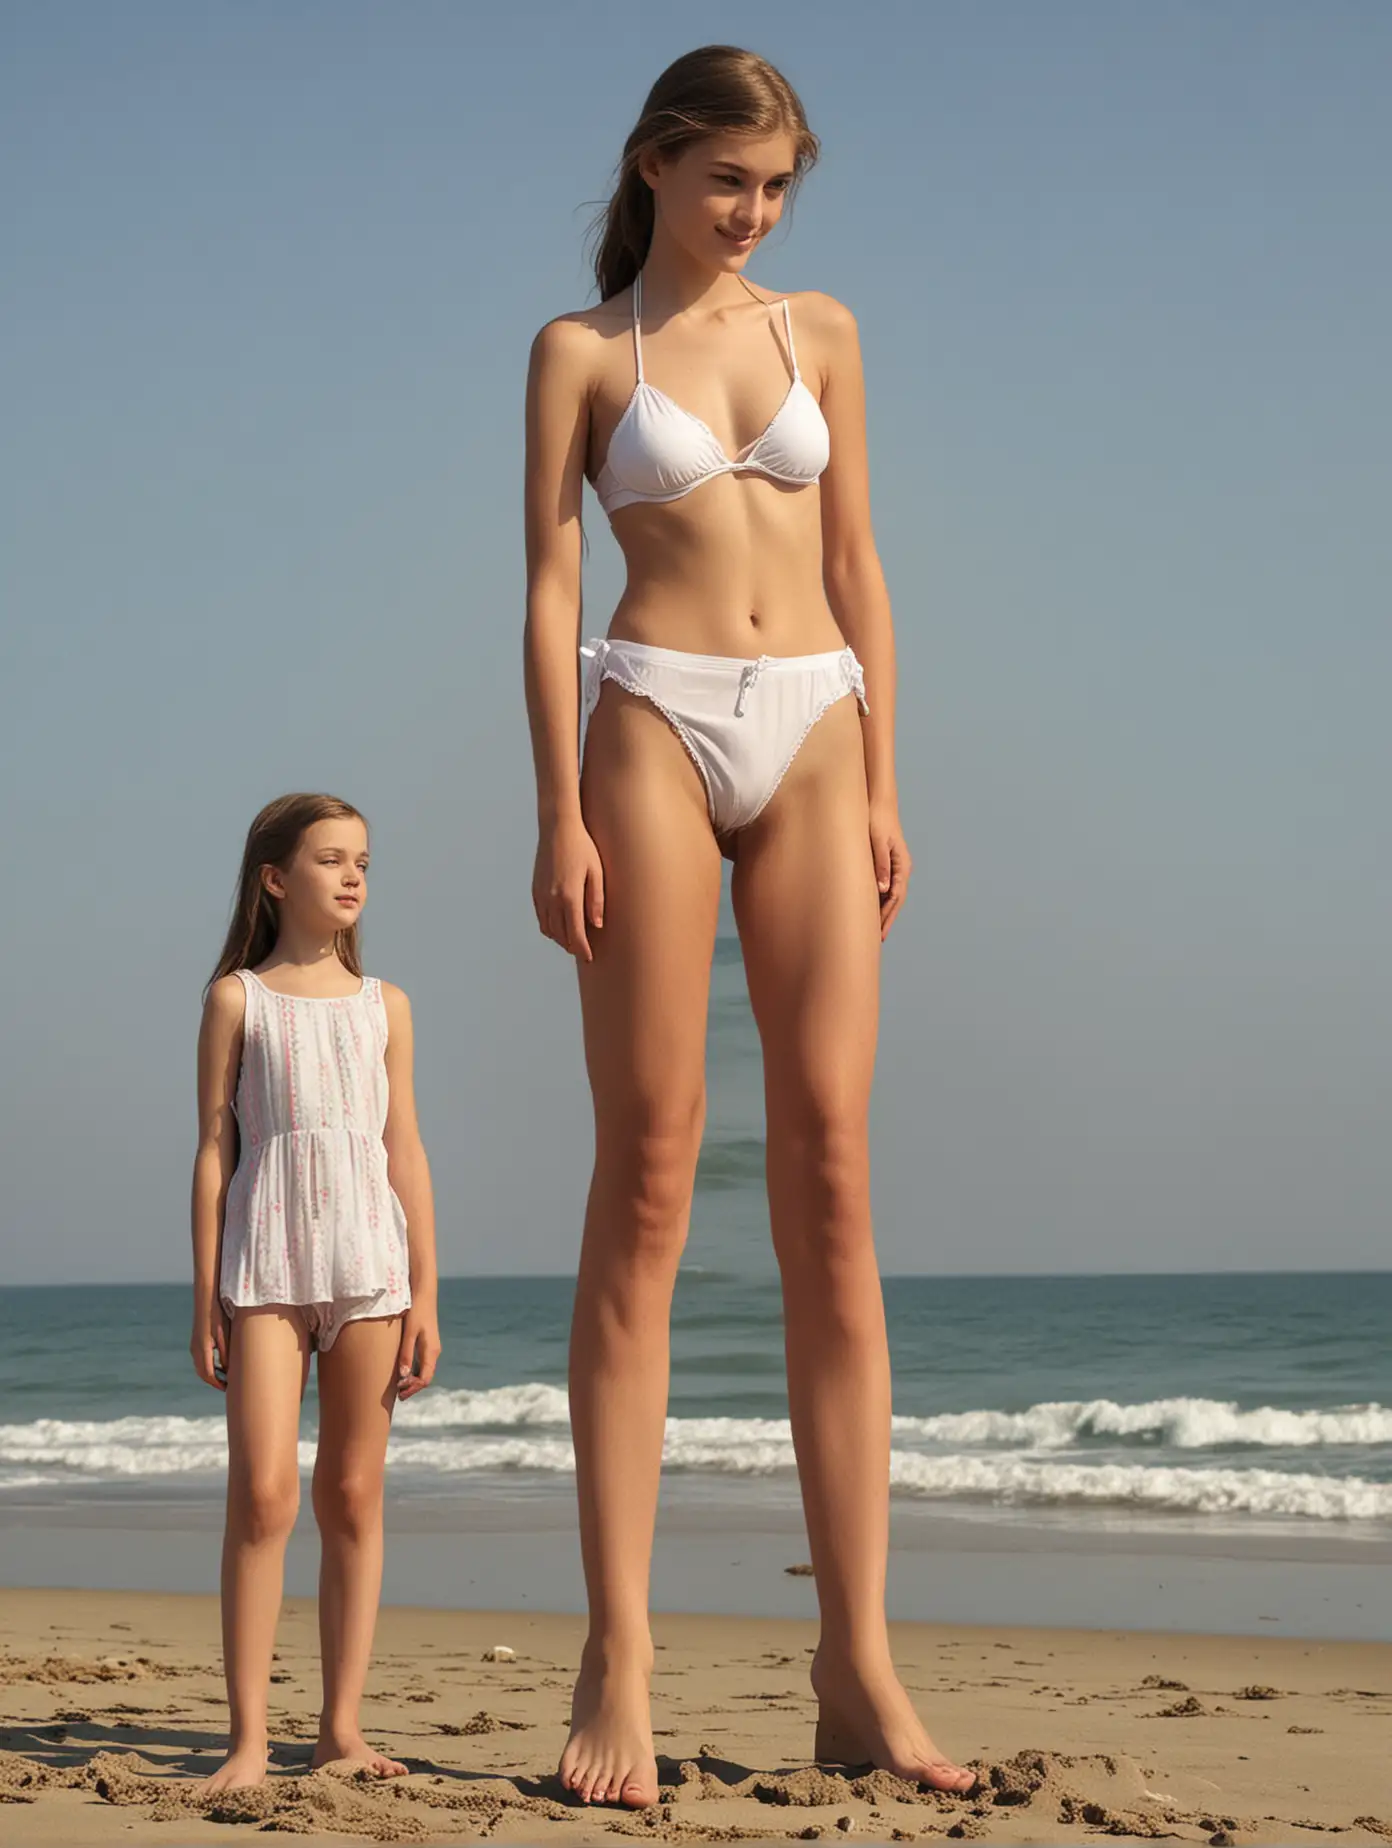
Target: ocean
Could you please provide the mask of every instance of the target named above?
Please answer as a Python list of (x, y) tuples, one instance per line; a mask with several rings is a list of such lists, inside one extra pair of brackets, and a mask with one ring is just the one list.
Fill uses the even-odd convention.
[[(1374, 1619), (1392, 1534), (1392, 1271), (1372, 1274), (887, 1278), (884, 1289), (894, 1374), (892, 1607), (907, 1617), (939, 1612), (1091, 1623), (1213, 1628), (1278, 1623), (1291, 1634), (1392, 1634), (1392, 1612)], [(221, 1402), (195, 1379), (188, 1356), (189, 1300), (185, 1284), (90, 1286), (0, 1288), (0, 1550), (9, 1582), (212, 1587), (225, 1451)], [(807, 1581), (783, 1577), (802, 1538), (784, 1385), (781, 1316), (763, 1193), (762, 1071), (735, 941), (717, 943), (709, 1031), (710, 1104), (689, 1245), (676, 1290), (663, 1520), (653, 1586), (660, 1608), (800, 1610)], [(398, 1600), (581, 1608), (565, 1383), (570, 1277), (447, 1277), (440, 1292), (444, 1355), (434, 1388), (398, 1411), (388, 1456), (388, 1594)], [(290, 1581), (311, 1588), (314, 1550), (306, 1511)], [(303, 1417), (302, 1464), (312, 1465), (316, 1411), (312, 1378)]]
[[(1354, 1539), (1392, 1535), (1392, 1273), (885, 1280), (894, 1374), (892, 1481), (896, 1497), (976, 1519), (1075, 1525), (1104, 1514), (1113, 1525), (1188, 1524), (1213, 1531), (1294, 1528)], [(220, 1403), (194, 1376), (187, 1356), (188, 1294), (180, 1285), (0, 1289), (0, 1499), (72, 1500), (140, 1489), (205, 1498), (215, 1490), (225, 1453)], [(435, 1387), (398, 1413), (388, 1462), (393, 1495), (479, 1496), (572, 1475), (564, 1380), (572, 1282), (566, 1278), (446, 1278), (440, 1293), (445, 1354)], [(794, 1490), (776, 1281), (692, 1268), (681, 1273), (674, 1307), (672, 1388), (665, 1458), (671, 1476), (701, 1482), (705, 1499), (737, 1502), (746, 1484)], [(311, 1462), (315, 1408), (310, 1385), (302, 1460)]]

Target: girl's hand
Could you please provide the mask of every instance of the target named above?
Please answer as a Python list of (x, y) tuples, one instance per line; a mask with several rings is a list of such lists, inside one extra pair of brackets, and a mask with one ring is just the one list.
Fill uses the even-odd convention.
[(431, 1384), (441, 1349), (437, 1314), (433, 1304), (413, 1303), (404, 1316), (398, 1363), (398, 1398), (405, 1401)]
[(881, 939), (886, 938), (896, 915), (904, 901), (912, 868), (912, 861), (903, 834), (896, 802), (877, 804), (872, 802), (870, 810), (870, 834), (881, 912)]
[(202, 1381), (220, 1391), (226, 1392), (226, 1378), (230, 1340), (230, 1327), (227, 1314), (219, 1301), (196, 1313), (190, 1348), (195, 1370)]
[(598, 850), (579, 818), (544, 831), (538, 845), (531, 893), (541, 933), (587, 963), (594, 958), (586, 929), (602, 929), (604, 899), (602, 866)]

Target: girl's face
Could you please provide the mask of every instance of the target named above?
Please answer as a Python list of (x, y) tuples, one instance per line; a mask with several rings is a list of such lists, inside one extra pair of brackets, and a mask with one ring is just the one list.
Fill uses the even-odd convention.
[(754, 249), (779, 221), (794, 174), (796, 150), (792, 135), (782, 133), (765, 138), (733, 132), (704, 137), (671, 158), (650, 153), (641, 160), (639, 171), (653, 192), (656, 215), (667, 232), (685, 252), (705, 267), (735, 273), (741, 271)]
[(300, 928), (327, 933), (347, 929), (358, 920), (367, 895), (368, 831), (360, 818), (350, 817), (320, 820), (306, 829), (287, 868), (268, 866), (261, 870), (265, 888), (279, 901), (283, 918), (292, 918)]

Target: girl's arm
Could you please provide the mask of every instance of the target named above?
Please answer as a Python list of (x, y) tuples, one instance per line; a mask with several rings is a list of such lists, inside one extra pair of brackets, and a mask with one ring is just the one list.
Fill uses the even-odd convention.
[(585, 828), (580, 809), (578, 644), (581, 609), (581, 506), (589, 414), (588, 348), (594, 336), (579, 324), (557, 320), (541, 330), (533, 344), (527, 387), (525, 506), (527, 593), (524, 650), (524, 678), (536, 776), (539, 837), (533, 883), (533, 904), (542, 933), (588, 962), (592, 955), (587, 929), (603, 926), (603, 875), (598, 853)]
[(234, 1103), (240, 1066), (245, 1012), (245, 991), (236, 975), (221, 977), (210, 989), (204, 1008), (198, 1043), (197, 1076), (199, 1130), (192, 1185), (192, 1215), (194, 1316), (190, 1349), (198, 1377), (219, 1390), (225, 1390), (229, 1328), (219, 1294), (220, 1253), (226, 1194), (237, 1160), (238, 1142)]
[(414, 1094), (413, 1022), (407, 994), (391, 983), (381, 983), (388, 1024), (388, 1037), (385, 1055), (389, 1093), (387, 1118), (383, 1133), (390, 1183), (406, 1214), (412, 1303), (404, 1318), (398, 1369), (398, 1394), (401, 1399), (409, 1398), (431, 1383), (441, 1348), (438, 1325), (438, 1284), (433, 1193), (427, 1158), (418, 1127)]
[(889, 598), (873, 535), (870, 506), (863, 372), (855, 318), (840, 303), (821, 297), (819, 320), (826, 353), (821, 404), (830, 432), (830, 463), (821, 480), (824, 584), (833, 615), (864, 668), (869, 715), (863, 725), (872, 846), (881, 906), (882, 937), (886, 935), (904, 899), (912, 864), (900, 823), (894, 752), (896, 681), (895, 647)]

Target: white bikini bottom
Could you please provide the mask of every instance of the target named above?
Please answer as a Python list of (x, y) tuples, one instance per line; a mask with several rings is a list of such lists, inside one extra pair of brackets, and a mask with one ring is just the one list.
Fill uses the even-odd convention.
[(717, 835), (729, 835), (751, 823), (769, 803), (811, 729), (832, 705), (852, 692), (868, 716), (862, 668), (851, 648), (816, 655), (746, 659), (693, 654), (622, 640), (592, 640), (580, 648), (585, 661), (584, 708), (587, 720), (596, 708), (605, 679), (650, 702), (664, 716), (689, 752), (704, 785), (712, 826)]

